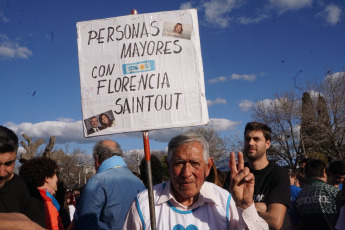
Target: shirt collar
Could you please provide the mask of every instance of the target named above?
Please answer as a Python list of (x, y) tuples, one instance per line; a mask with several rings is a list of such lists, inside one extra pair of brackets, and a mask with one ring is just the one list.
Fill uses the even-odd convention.
[(122, 167), (126, 167), (126, 165), (122, 157), (118, 156), (115, 156), (111, 157), (102, 162), (102, 163), (99, 168), (98, 167), (97, 173), (100, 173), (111, 168)]
[(160, 196), (156, 203), (157, 205), (170, 201), (172, 204), (180, 209), (185, 210), (183, 211), (194, 209), (203, 205), (206, 203), (214, 203), (218, 206), (222, 205), (219, 199), (214, 193), (212, 187), (211, 187), (209, 182), (204, 182), (200, 190), (200, 193), (197, 201), (192, 205), (188, 207), (185, 206), (180, 203), (174, 198), (172, 190), (170, 181), (169, 181), (165, 183), (164, 182), (162, 195)]

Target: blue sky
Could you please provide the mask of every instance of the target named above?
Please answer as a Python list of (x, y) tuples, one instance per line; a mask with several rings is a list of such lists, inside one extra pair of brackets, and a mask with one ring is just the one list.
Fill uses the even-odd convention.
[[(79, 147), (89, 152), (92, 145), (101, 138), (113, 138), (118, 140), (125, 150), (143, 148), (140, 132), (85, 139), (82, 132), (79, 71), (76, 22), (128, 15), (132, 9), (137, 9), (139, 14), (193, 8), (198, 8), (198, 16), (208, 109), (212, 128), (218, 130), (224, 136), (242, 135), (244, 124), (251, 120), (251, 108), (256, 102), (271, 99), (274, 93), (301, 85), (305, 82), (314, 80), (321, 81), (327, 71), (340, 72), (345, 71), (345, 2), (341, 0), (328, 1), (316, 0), (265, 0), (261, 1), (247, 0), (163, 1), (112, 1), (108, 0), (96, 1), (85, 0), (55, 1), (0, 0), (0, 64), (1, 86), (0, 95), (2, 108), (0, 114), (0, 123), (12, 129), (20, 136), (24, 132), (35, 140), (42, 137), (47, 142), (50, 136), (55, 135), (59, 147), (67, 144), (72, 147)], [(187, 128), (149, 131), (151, 149), (165, 149), (167, 141)]]

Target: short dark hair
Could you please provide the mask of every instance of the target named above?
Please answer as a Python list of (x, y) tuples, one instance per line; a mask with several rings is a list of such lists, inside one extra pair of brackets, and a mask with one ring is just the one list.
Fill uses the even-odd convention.
[(93, 149), (93, 156), (94, 160), (98, 159), (99, 164), (100, 164), (105, 160), (111, 157), (116, 155), (119, 156), (123, 156), (123, 153), (121, 148), (119, 144), (115, 141), (114, 141), (116, 144), (116, 148), (112, 148), (111, 146), (107, 146), (103, 145), (104, 140), (101, 141), (98, 141), (95, 145)]
[[(155, 155), (151, 155), (151, 159), (152, 179), (152, 184), (154, 185), (162, 183), (163, 177), (163, 165), (160, 159)], [(140, 172), (140, 177), (144, 184), (146, 188), (148, 188), (148, 184), (146, 160), (147, 159), (143, 158), (139, 166)]]
[(331, 174), (334, 175), (345, 175), (345, 164), (341, 161), (335, 161), (331, 162), (328, 169)]
[(266, 141), (269, 140), (271, 140), (271, 131), (270, 127), (263, 123), (257, 122), (253, 121), (255, 122), (248, 122), (245, 127), (244, 134), (245, 136), (248, 131), (260, 131), (262, 132), (264, 136)]
[(20, 168), (19, 175), (21, 176), (27, 181), (33, 185), (37, 187), (43, 186), (46, 178), (50, 178), (54, 176), (55, 173), (57, 173), (58, 167), (57, 163), (53, 160), (51, 158), (45, 157), (36, 157), (26, 161), (22, 164)]
[(15, 151), (16, 153), (19, 145), (18, 142), (18, 138), (16, 134), (10, 129), (6, 127), (2, 126), (0, 126), (0, 153), (14, 152)]
[(324, 175), (324, 170), (326, 170), (326, 164), (322, 161), (318, 159), (311, 159), (309, 160), (308, 160), (305, 166), (305, 174), (307, 179), (320, 178), (322, 178)]

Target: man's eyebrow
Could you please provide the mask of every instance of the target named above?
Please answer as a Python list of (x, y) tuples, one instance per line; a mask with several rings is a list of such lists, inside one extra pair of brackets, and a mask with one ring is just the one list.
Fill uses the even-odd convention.
[(6, 165), (13, 164), (11, 163), (15, 162), (15, 160), (9, 160), (11, 161), (1, 162), (0, 161), (0, 165), (5, 164)]

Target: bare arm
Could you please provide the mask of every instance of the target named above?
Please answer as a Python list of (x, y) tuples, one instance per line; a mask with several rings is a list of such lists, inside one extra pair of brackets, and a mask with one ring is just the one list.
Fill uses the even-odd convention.
[(269, 204), (266, 209), (266, 211), (264, 207), (267, 206), (263, 203), (258, 202), (260, 203), (255, 203), (256, 208), (260, 217), (261, 217), (267, 222), (271, 229), (279, 229), (281, 228), (283, 224), (286, 211), (286, 206), (282, 204), (276, 203)]
[(0, 220), (1, 224), (0, 226), (0, 230), (24, 230), (22, 229), (31, 230), (45, 230), (41, 226), (32, 221), (27, 217), (23, 214), (19, 213), (0, 213)]

